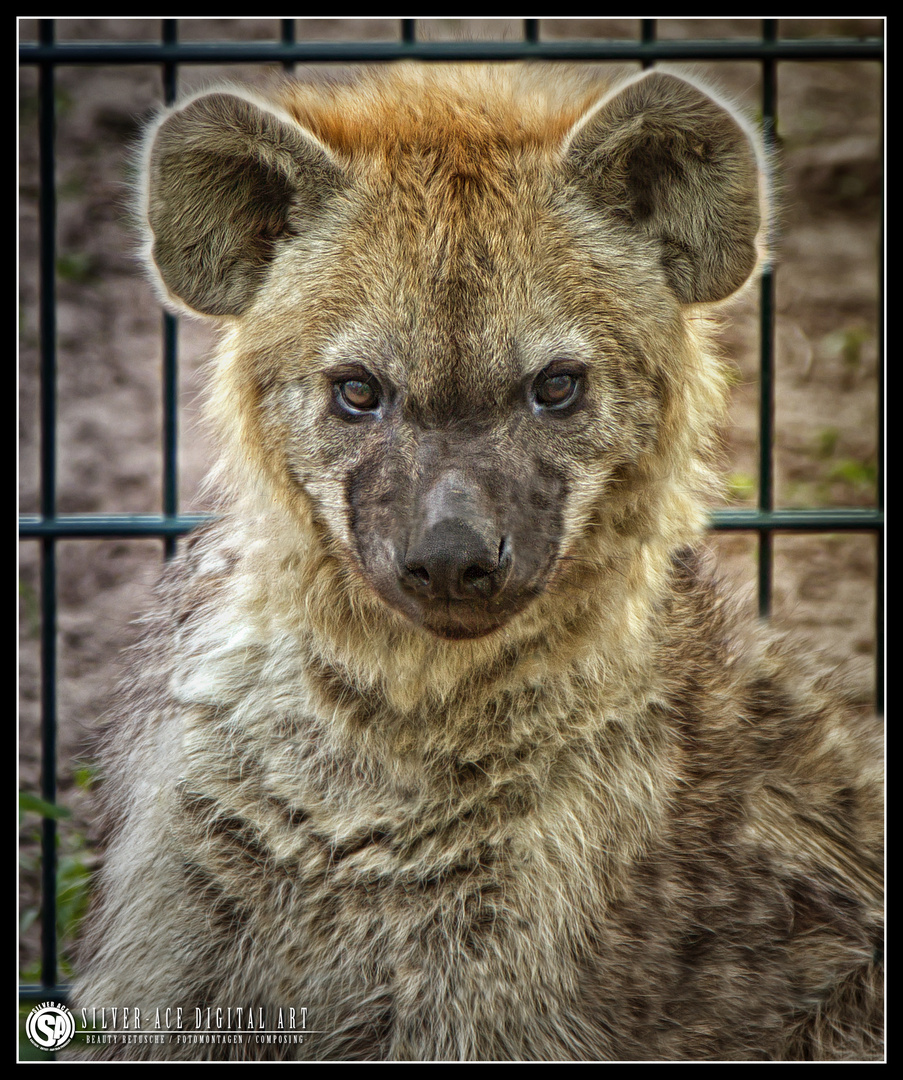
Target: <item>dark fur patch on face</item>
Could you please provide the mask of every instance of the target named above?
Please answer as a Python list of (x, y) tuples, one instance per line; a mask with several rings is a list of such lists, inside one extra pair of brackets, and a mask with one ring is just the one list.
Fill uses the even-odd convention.
[(520, 457), (491, 433), (456, 430), (422, 435), (410, 455), (392, 451), (389, 437), (384, 453), (371, 455), (346, 481), (350, 524), (360, 565), (374, 589), (392, 607), (439, 636), (457, 638), (481, 636), (501, 626), (542, 591), (560, 545), (563, 505), (568, 486), (562, 474), (549, 466), (539, 467), (526, 446)]

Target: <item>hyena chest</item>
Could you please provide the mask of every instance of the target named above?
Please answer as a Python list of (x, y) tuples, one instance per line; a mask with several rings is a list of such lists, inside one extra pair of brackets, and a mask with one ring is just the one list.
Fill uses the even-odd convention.
[[(242, 808), (236, 806), (227, 811), (213, 796), (183, 793), (183, 824), (193, 823), (184, 848), (191, 886), (217, 898), (207, 932), (223, 934), (222, 950), (244, 960), (230, 992), (257, 1005), (262, 993), (269, 1008), (304, 1008), (315, 1033), (304, 1047), (305, 1056), (330, 1059), (462, 1060), (471, 1059), (607, 1060), (640, 1058), (655, 1044), (663, 1056), (732, 1054), (770, 1043), (779, 1014), (751, 1015), (743, 1001), (762, 987), (762, 961), (781, 969), (782, 906), (760, 883), (751, 896), (726, 890), (704, 867), (676, 868), (654, 843), (644, 858), (617, 858), (620, 889), (612, 893), (611, 843), (582, 849), (539, 813), (492, 815), (484, 804), (442, 812), (436, 803), (416, 818), (370, 805), (369, 815), (328, 813), (312, 799), (308, 809), (271, 791)], [(710, 1027), (704, 1031), (685, 1027), (688, 1014), (707, 1016)], [(769, 977), (768, 997), (776, 1001), (785, 996), (780, 983)], [(631, 1020), (617, 1030), (610, 1021), (616, 1013)]]
[(197, 794), (182, 796), (186, 817), (205, 824), (194, 832), (191, 874), (219, 896), (217, 928), (230, 939), (229, 952), (248, 958), (241, 978), (247, 987), (265, 985), (269, 1006), (304, 1008), (316, 1034), (304, 1050), (313, 1057), (341, 1058), (450, 1059), (607, 1056), (596, 1035), (588, 1039), (589, 1020), (583, 1003), (586, 929), (578, 900), (560, 883), (550, 888), (548, 869), (514, 828), (484, 827), (466, 816), (415, 830), (407, 826), (339, 824), (268, 797), (265, 819), (252, 821)]
[[(445, 850), (406, 851), (395, 847), (390, 836), (376, 835), (362, 848), (335, 851), (321, 881), (322, 898), (312, 897), (307, 944), (321, 972), (330, 968), (337, 1028), (351, 1005), (370, 1014), (380, 1032), (381, 1052), (390, 1058), (422, 1060), (431, 1058), (474, 1059), (552, 1055), (570, 1057), (562, 1045), (576, 1038), (568, 1026), (581, 1026), (579, 962), (581, 934), (573, 906), (563, 904), (564, 896), (549, 896), (544, 884), (528, 873), (532, 861), (503, 840), (499, 844), (487, 839), (446, 845)], [(571, 907), (569, 924), (563, 907)]]

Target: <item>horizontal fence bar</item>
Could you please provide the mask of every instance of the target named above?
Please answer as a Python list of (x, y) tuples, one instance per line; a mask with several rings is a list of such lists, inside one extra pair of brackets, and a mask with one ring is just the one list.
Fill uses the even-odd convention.
[(213, 515), (198, 514), (165, 516), (157, 515), (66, 515), (53, 518), (41, 518), (34, 516), (23, 516), (20, 520), (19, 539), (30, 539), (51, 536), (64, 539), (85, 538), (169, 537), (182, 535), (205, 522), (213, 519)]
[(49, 1000), (59, 1003), (66, 1003), (70, 992), (69, 984), (43, 986), (31, 984), (21, 984), (19, 988), (19, 999), (21, 1003), (43, 1002)]
[(880, 38), (859, 39), (831, 39), (711, 41), (665, 41), (577, 40), (573, 41), (325, 42), (181, 43), (125, 42), (95, 43), (19, 44), (20, 63), (96, 64), (179, 63), (188, 64), (377, 62), (412, 58), (425, 61), (600, 60), (648, 61), (673, 59), (704, 60), (765, 60), (883, 59), (884, 43)]
[[(20, 518), (19, 539), (36, 539), (50, 536), (62, 539), (87, 538), (169, 537), (183, 535), (199, 525), (214, 519), (214, 515), (196, 514), (167, 516), (153, 515), (63, 515), (53, 518), (26, 515)], [(863, 508), (812, 509), (780, 509), (768, 511), (738, 508), (711, 511), (710, 526), (715, 531), (799, 531), (810, 532), (869, 531), (884, 528), (884, 515), (882, 510)]]
[(711, 511), (710, 527), (715, 530), (803, 531), (807, 532), (864, 531), (881, 529), (884, 525), (883, 511), (867, 508), (838, 508), (751, 510), (739, 508)]

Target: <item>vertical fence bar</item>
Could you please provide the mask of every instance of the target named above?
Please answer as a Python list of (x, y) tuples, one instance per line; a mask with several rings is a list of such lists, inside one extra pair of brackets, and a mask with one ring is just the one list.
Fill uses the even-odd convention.
[[(884, 201), (882, 184), (877, 260), (878, 282), (877, 338), (877, 443), (876, 506), (883, 515), (884, 507), (884, 480), (883, 457), (885, 442), (884, 407), (885, 340), (884, 331)], [(884, 629), (885, 604), (884, 597), (884, 563), (885, 545), (883, 529), (879, 529), (876, 533), (876, 642), (875, 687), (876, 711), (883, 716), (884, 708), (884, 695), (883, 691), (885, 634)], [(880, 137), (879, 160), (884, 161), (883, 123), (879, 127)]]
[[(40, 435), (41, 513), (44, 518), (54, 518), (56, 509), (56, 468), (57, 428), (56, 299), (55, 82), (55, 68), (53, 59), (39, 64), (39, 223), (40, 229), (39, 270), (40, 286), (39, 309), (40, 337)], [(49, 804), (56, 801), (57, 714), (57, 594), (55, 537), (49, 536), (41, 539), (41, 795)], [(42, 821), (41, 904), (41, 977), (43, 985), (52, 986), (57, 982), (56, 898), (56, 820), (45, 816)], [(56, 25), (53, 19), (40, 19), (38, 23), (40, 44), (53, 45)]]
[[(162, 379), (163, 383), (163, 486), (162, 499), (164, 516), (175, 516), (178, 511), (178, 329), (176, 320), (171, 313), (164, 311), (162, 319), (163, 369)], [(174, 102), (177, 94), (177, 72), (175, 62), (163, 62), (161, 71), (164, 101), (167, 106)], [(178, 33), (177, 19), (163, 19), (161, 36), (163, 44), (176, 44)], [(175, 555), (177, 548), (177, 537), (167, 536), (163, 540), (165, 558), (170, 559)]]
[[(296, 40), (296, 23), (294, 18), (284, 18), (280, 20), (280, 26), (281, 42), (285, 45), (290, 46), (295, 44)], [(283, 70), (286, 75), (291, 76), (294, 72), (295, 65), (293, 60), (287, 60), (283, 62)]]
[[(759, 469), (758, 504), (760, 512), (769, 513), (774, 507), (773, 443), (774, 435), (774, 391), (775, 327), (774, 309), (775, 292), (774, 271), (770, 258), (762, 273), (760, 283), (760, 386), (759, 409)], [(772, 158), (776, 129), (776, 63), (772, 57), (762, 56), (762, 136), (767, 162)], [(769, 529), (759, 529), (758, 558), (758, 608), (760, 616), (765, 617), (771, 613), (773, 582), (773, 532)], [(778, 19), (763, 20), (763, 42), (773, 42), (777, 39)], [(772, 238), (769, 234), (768, 243), (770, 248)]]
[[(643, 44), (650, 44), (655, 42), (657, 38), (657, 19), (641, 19), (641, 40)], [(643, 59), (642, 66), (644, 70), (649, 69), (654, 66), (654, 61), (650, 59)]]

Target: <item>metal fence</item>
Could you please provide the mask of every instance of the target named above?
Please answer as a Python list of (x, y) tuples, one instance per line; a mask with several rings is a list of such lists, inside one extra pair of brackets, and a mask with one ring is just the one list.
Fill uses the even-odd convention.
[[(37, 42), (19, 44), (19, 62), (38, 69), (40, 346), (40, 513), (20, 517), (19, 535), (40, 545), (42, 768), (41, 797), (51, 803), (56, 800), (57, 714), (57, 541), (75, 538), (160, 537), (170, 555), (178, 539), (202, 519), (178, 511), (177, 470), (177, 340), (175, 320), (163, 316), (163, 512), (159, 515), (65, 515), (57, 513), (57, 388), (55, 132), (56, 128), (55, 71), (61, 65), (159, 65), (164, 101), (174, 101), (180, 64), (277, 63), (290, 70), (295, 63), (369, 63), (411, 58), (429, 61), (482, 61), (542, 60), (638, 62), (647, 68), (660, 60), (703, 61), (756, 61), (762, 67), (762, 123), (766, 144), (775, 137), (777, 70), (783, 60), (882, 60), (884, 43), (878, 39), (809, 38), (793, 40), (780, 37), (778, 20), (761, 20), (761, 37), (735, 40), (657, 40), (656, 20), (640, 20), (639, 40), (543, 40), (540, 19), (524, 19), (522, 40), (488, 41), (419, 41), (416, 19), (400, 19), (397, 41), (303, 41), (295, 37), (304, 20), (281, 19), (279, 41), (244, 43), (180, 43), (178, 19), (162, 19), (159, 42), (57, 43), (54, 19), (39, 19)], [(877, 413), (879, 430), (877, 500), (876, 508), (776, 509), (772, 447), (774, 426), (774, 273), (767, 269), (761, 279), (760, 419), (757, 508), (713, 511), (711, 527), (717, 531), (745, 531), (758, 536), (758, 600), (760, 613), (769, 613), (772, 593), (772, 543), (775, 532), (867, 532), (875, 534), (877, 549), (876, 689), (881, 707), (883, 638), (883, 517), (881, 463), (883, 459), (883, 380), (879, 370)], [(56, 926), (56, 821), (44, 818), (42, 841), (42, 983), (19, 988), (23, 1001), (65, 1000), (66, 987), (58, 985)], [(878, 287), (879, 360), (880, 364), (883, 291)]]

